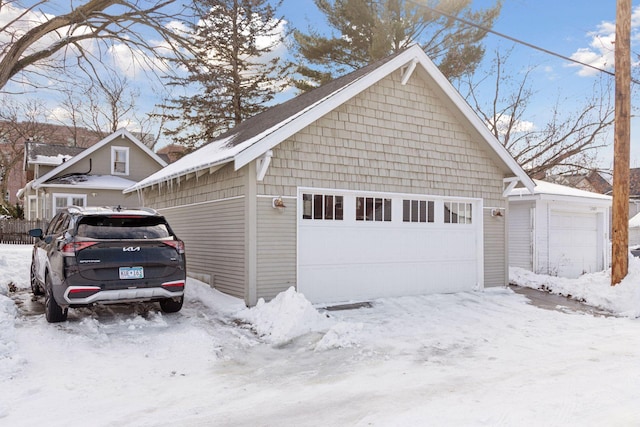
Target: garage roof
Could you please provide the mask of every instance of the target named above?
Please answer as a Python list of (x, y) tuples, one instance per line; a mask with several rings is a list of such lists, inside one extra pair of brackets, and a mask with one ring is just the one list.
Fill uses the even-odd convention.
[(258, 158), (283, 141), (350, 99), (395, 71), (401, 70), (405, 79), (409, 79), (415, 67), (421, 67), (441, 91), (439, 95), (449, 98), (469, 123), (480, 135), (493, 159), (509, 174), (521, 181), (525, 187), (533, 190), (534, 185), (532, 181), (461, 96), (442, 74), (419, 46), (415, 45), (332, 81), (316, 89), (298, 96), (284, 103), (275, 106), (243, 122), (211, 142), (125, 190), (126, 193), (188, 177), (201, 171), (213, 172), (228, 163), (233, 162), (236, 170)]

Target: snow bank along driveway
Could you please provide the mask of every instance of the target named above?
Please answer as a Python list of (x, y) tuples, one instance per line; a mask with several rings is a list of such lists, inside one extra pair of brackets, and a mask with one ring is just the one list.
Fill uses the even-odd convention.
[(71, 310), (68, 322), (50, 326), (43, 317), (41, 301), (31, 302), (28, 290), (29, 246), (0, 246), (0, 426), (60, 425), (109, 426), (363, 426), (536, 425), (623, 426), (640, 424), (640, 322), (630, 317), (603, 317), (541, 309), (528, 304), (526, 298), (507, 289), (493, 289), (482, 292), (375, 300), (370, 308), (330, 312), (316, 309), (292, 289), (270, 302), (247, 310), (241, 302), (190, 280), (184, 309), (176, 315), (162, 315), (156, 306), (119, 307)]

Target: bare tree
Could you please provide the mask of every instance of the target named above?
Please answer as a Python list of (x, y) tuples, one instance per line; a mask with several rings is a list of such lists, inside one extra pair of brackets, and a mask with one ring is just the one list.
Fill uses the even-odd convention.
[(13, 211), (13, 207), (9, 204), (5, 197), (7, 193), (10, 175), (16, 170), (22, 170), (21, 163), (24, 158), (24, 142), (29, 141), (42, 141), (48, 133), (43, 123), (46, 116), (46, 109), (41, 101), (31, 99), (19, 103), (8, 99), (2, 99), (0, 111), (0, 195), (0, 206), (3, 214), (8, 211)]
[[(594, 169), (597, 149), (607, 145), (603, 138), (614, 121), (614, 108), (610, 94), (612, 93), (612, 82), (603, 77), (594, 83), (593, 91), (583, 101), (582, 106), (573, 111), (567, 111), (564, 104), (575, 105), (575, 100), (558, 99), (547, 110), (550, 114), (548, 121), (542, 128), (534, 125), (533, 120), (527, 120), (529, 105), (535, 95), (529, 85), (529, 78), (533, 69), (527, 69), (518, 79), (504, 70), (510, 52), (502, 53), (496, 51), (491, 69), (476, 80), (468, 76), (460, 83), (466, 90), (466, 98), (479, 115), (486, 123), (493, 134), (531, 177), (541, 178), (550, 173), (567, 173)], [(491, 101), (482, 101), (481, 95), (487, 86)]]
[(100, 139), (124, 127), (132, 131), (144, 144), (153, 149), (160, 139), (163, 122), (163, 117), (153, 111), (145, 114), (140, 114), (137, 110), (137, 100), (140, 94), (138, 89), (133, 88), (126, 77), (118, 75), (111, 75), (106, 77), (92, 79), (87, 85), (78, 84), (74, 85), (67, 85), (61, 90), (64, 95), (64, 99), (59, 105), (59, 111), (55, 118), (61, 125), (66, 127), (77, 136), (79, 129), (87, 129)]
[(4, 90), (7, 83), (21, 74), (25, 75), (24, 83), (37, 86), (37, 77), (43, 75), (50, 77), (65, 70), (71, 59), (86, 72), (96, 76), (105, 63), (106, 53), (117, 47), (126, 47), (134, 60), (147, 69), (162, 68), (165, 55), (171, 54), (180, 56), (186, 50), (190, 49), (190, 43), (182, 37), (174, 24), (178, 19), (188, 19), (174, 0), (88, 0), (79, 5), (70, 1), (66, 10), (59, 14), (52, 14), (61, 10), (61, 3), (50, 0), (40, 0), (23, 4), (19, 1), (8, 0), (1, 3), (5, 20), (0, 21), (0, 90)]

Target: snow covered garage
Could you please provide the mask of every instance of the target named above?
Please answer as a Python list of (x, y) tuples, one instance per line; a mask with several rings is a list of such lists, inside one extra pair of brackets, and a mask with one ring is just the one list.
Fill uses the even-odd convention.
[(603, 270), (609, 267), (609, 219), (612, 200), (609, 196), (536, 180), (534, 194), (523, 188), (512, 189), (509, 196), (509, 258), (510, 266), (520, 267), (537, 273), (570, 278), (575, 278), (583, 274)]
[(246, 120), (231, 131), (126, 190), (138, 193), (142, 204), (160, 209), (187, 245), (189, 274), (253, 305), (261, 298), (269, 299), (293, 285), (314, 303), (329, 303), (435, 292), (451, 292), (507, 284), (507, 245), (505, 185), (520, 182), (533, 190), (533, 183), (418, 46), (413, 46)]

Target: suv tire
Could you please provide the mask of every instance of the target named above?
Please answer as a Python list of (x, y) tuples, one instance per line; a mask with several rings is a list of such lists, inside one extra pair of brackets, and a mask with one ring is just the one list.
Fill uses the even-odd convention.
[(162, 311), (166, 313), (174, 313), (180, 311), (183, 305), (184, 297), (185, 296), (181, 296), (177, 301), (173, 299), (166, 299), (160, 300), (160, 306)]
[(35, 272), (35, 265), (32, 261), (30, 271), (30, 279), (31, 289), (34, 296), (40, 296), (44, 294), (37, 279)]
[(51, 323), (55, 323), (62, 322), (67, 320), (68, 309), (62, 309), (57, 303), (54, 298), (53, 293), (51, 281), (49, 273), (47, 273), (45, 280), (45, 315), (47, 322)]

